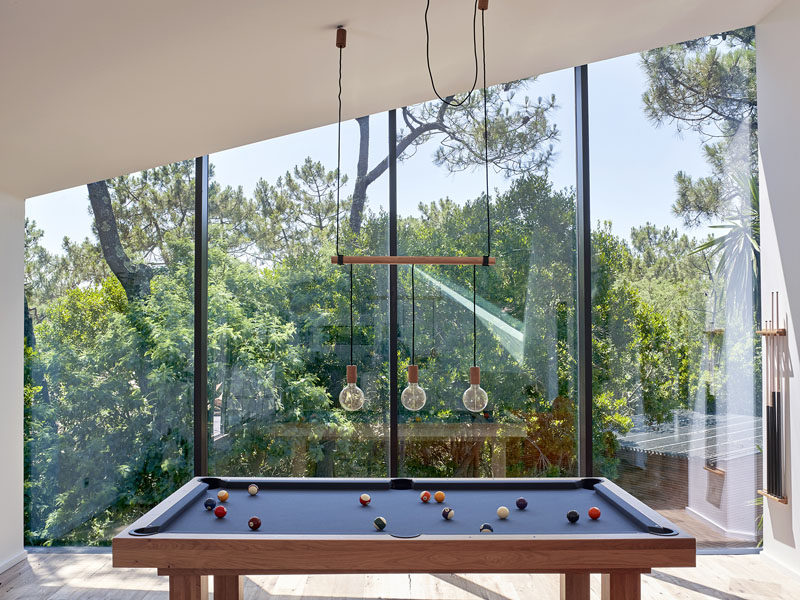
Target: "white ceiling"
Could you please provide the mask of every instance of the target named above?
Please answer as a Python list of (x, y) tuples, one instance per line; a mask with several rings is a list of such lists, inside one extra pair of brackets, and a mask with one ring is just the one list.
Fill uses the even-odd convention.
[[(336, 24), (348, 27), (348, 45), (344, 58), (344, 117), (352, 118), (432, 98), (425, 62), (423, 13), (426, 0), (229, 0), (0, 0), (0, 191), (23, 198), (335, 122), (337, 52), (333, 43)], [(492, 84), (634, 52), (760, 21), (781, 0), (490, 0), (487, 22), (487, 73)], [(471, 83), (471, 0), (433, 0), (430, 16), (433, 62), (439, 91), (461, 91)]]

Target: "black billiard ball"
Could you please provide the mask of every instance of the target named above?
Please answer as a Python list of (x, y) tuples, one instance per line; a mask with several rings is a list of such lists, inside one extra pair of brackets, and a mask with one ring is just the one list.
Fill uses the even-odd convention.
[(518, 509), (523, 510), (527, 507), (528, 503), (526, 499), (523, 497), (521, 497), (516, 500), (516, 505)]
[(490, 533), (494, 531), (492, 526), (488, 523), (483, 523), (480, 527), (480, 532), (483, 533)]
[(212, 498), (207, 498), (204, 503), (204, 506), (206, 510), (210, 511), (214, 509), (216, 505), (216, 501)]
[(249, 519), (248, 524), (249, 528), (254, 531), (259, 529), (261, 525), (261, 520), (258, 516), (254, 516)]
[(570, 510), (567, 514), (567, 518), (570, 523), (575, 523), (577, 522), (579, 518), (579, 514), (578, 512), (574, 510)]

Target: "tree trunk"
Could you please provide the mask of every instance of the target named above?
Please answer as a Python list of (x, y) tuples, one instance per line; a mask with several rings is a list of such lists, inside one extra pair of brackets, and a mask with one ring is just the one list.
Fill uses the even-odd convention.
[(371, 182), (368, 178), (367, 174), (369, 153), (369, 133), (370, 127), (369, 116), (357, 118), (356, 120), (359, 126), (359, 150), (357, 166), (357, 175), (354, 187), (351, 209), (350, 223), (352, 232), (358, 235), (362, 222), (363, 211), (366, 201), (366, 194), (367, 188)]
[(151, 268), (145, 264), (134, 263), (125, 252), (120, 239), (116, 218), (114, 214), (108, 187), (105, 181), (98, 181), (87, 185), (89, 193), (89, 197), (95, 219), (95, 224), (103, 255), (109, 267), (123, 287), (129, 301), (146, 297), (150, 294), (150, 282), (153, 274)]

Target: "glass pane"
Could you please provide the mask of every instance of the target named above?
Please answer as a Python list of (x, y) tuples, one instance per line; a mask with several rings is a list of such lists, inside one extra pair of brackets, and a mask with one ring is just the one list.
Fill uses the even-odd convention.
[[(399, 388), (403, 390), (413, 347), (421, 385), (428, 397), (422, 410), (399, 409), (400, 473), (405, 476), (509, 477), (570, 475), (576, 473), (575, 269), (574, 116), (573, 70), (564, 71), (492, 87), (489, 96), (489, 146), (491, 206), (491, 254), (497, 257), (497, 266), (476, 268), (476, 357), (489, 403), (484, 411), (467, 411), (461, 397), (470, 384), (470, 368), (473, 364), (473, 267), (415, 267), (414, 272), (415, 307), (411, 297), (411, 267), (399, 267)], [(399, 254), (482, 256), (488, 252), (484, 161), (482, 96), (477, 92), (466, 106), (443, 108), (438, 100), (398, 110), (400, 144), (407, 147), (398, 159)]]
[(758, 206), (754, 28), (747, 28), (590, 65), (589, 86), (593, 233), (593, 286), (594, 442), (596, 471), (609, 477), (697, 537), (699, 546), (754, 546), (759, 536), (757, 494), (761, 466), (760, 347), (755, 331), (759, 319)]
[[(358, 384), (367, 398), (362, 410), (345, 412), (339, 402), (347, 365), (351, 363), (350, 326), (350, 281), (348, 268), (331, 264), (330, 257), (336, 254), (336, 124), (211, 155), (213, 181), (209, 201), (209, 324), (210, 472), (232, 476), (386, 476), (388, 472), (388, 268), (356, 265), (353, 271), (353, 331), (352, 362), (358, 368)], [(388, 121), (386, 113), (342, 123), (342, 170), (340, 248), (342, 254), (387, 254), (387, 218), (388, 176), (382, 165), (388, 150)]]
[(167, 496), (193, 475), (193, 438), (192, 421), (194, 161), (187, 161), (30, 199), (26, 203), (26, 245), (25, 500), (26, 544), (107, 544), (117, 531)]

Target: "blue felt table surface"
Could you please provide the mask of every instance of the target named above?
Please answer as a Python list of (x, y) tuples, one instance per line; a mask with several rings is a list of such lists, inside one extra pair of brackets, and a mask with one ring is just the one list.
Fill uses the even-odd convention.
[[(342, 489), (335, 486), (282, 486), (275, 488), (261, 482), (259, 494), (251, 496), (244, 485), (222, 487), (230, 492), (229, 501), (222, 503), (229, 513), (221, 520), (202, 506), (207, 497), (217, 499), (217, 490), (201, 483), (192, 500), (174, 511), (164, 523), (161, 532), (171, 533), (214, 534), (364, 535), (410, 537), (421, 534), (438, 535), (478, 534), (481, 523), (489, 523), (497, 534), (560, 535), (595, 535), (612, 534), (649, 535), (640, 521), (593, 489), (540, 489), (529, 485), (512, 483), (483, 489), (478, 486), (464, 488), (439, 480), (429, 492), (444, 491), (447, 499), (441, 504), (432, 499), (427, 504), (420, 501), (420, 489), (388, 489), (382, 485)], [(247, 527), (250, 516), (258, 516), (263, 522), (256, 533)], [(380, 515), (389, 523), (383, 532), (376, 531), (372, 522)], [(452, 520), (443, 520), (441, 513), (444, 506), (453, 508), (456, 514)], [(587, 513), (591, 506), (599, 507), (602, 514), (599, 520), (591, 520)], [(566, 512), (575, 509), (581, 517), (575, 525), (568, 522)], [(508, 507), (510, 514), (504, 521), (495, 512), (500, 505)], [(373, 498), (367, 507), (359, 503), (360, 493), (367, 493)], [(521, 496), (527, 499), (528, 507), (520, 511), (514, 502)]]

